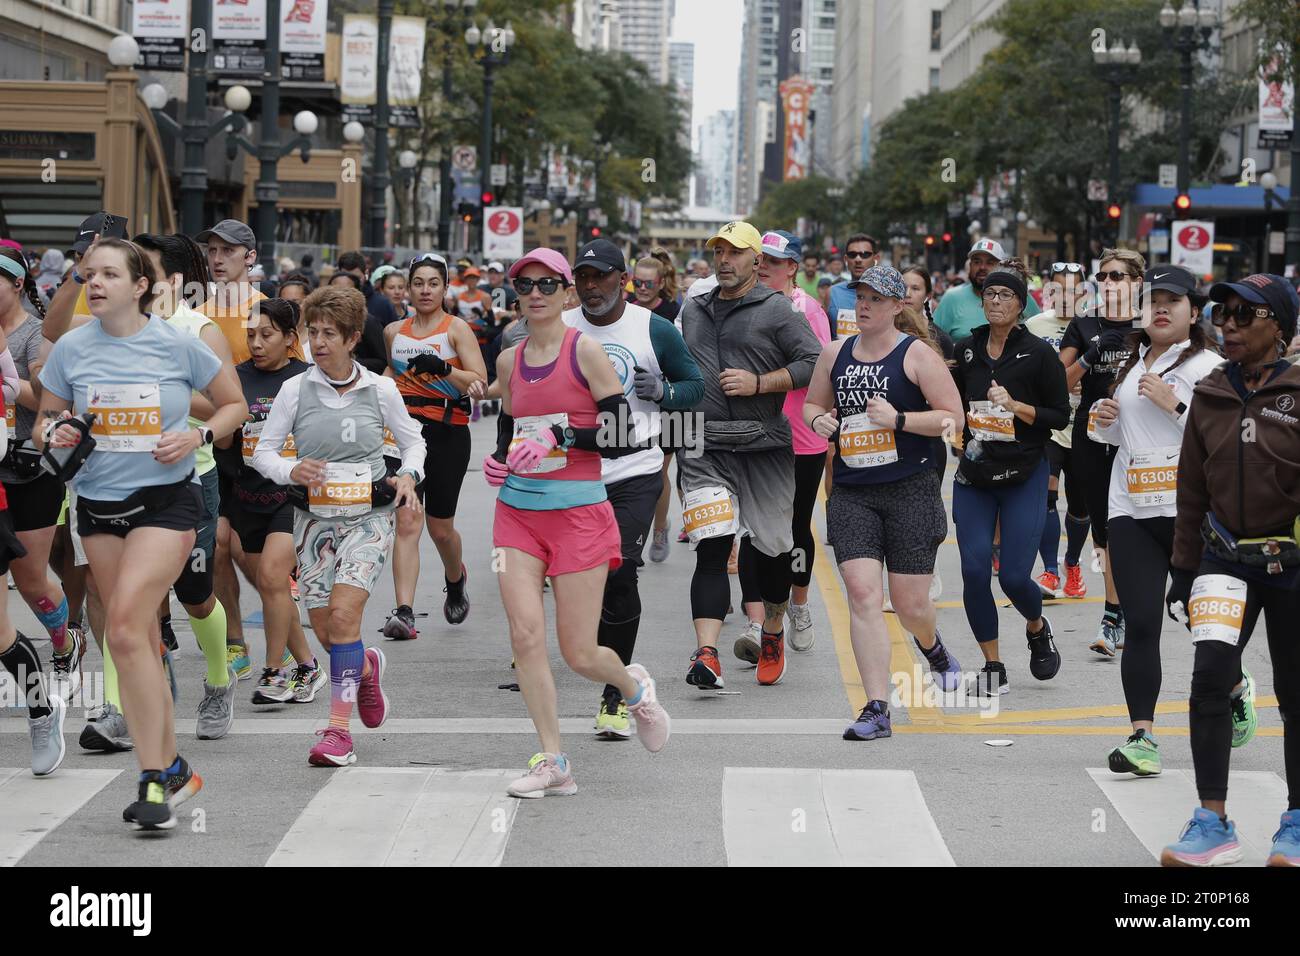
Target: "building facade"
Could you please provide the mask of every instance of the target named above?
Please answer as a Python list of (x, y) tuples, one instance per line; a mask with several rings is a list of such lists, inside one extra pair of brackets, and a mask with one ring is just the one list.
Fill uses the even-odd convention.
[(833, 157), (832, 147), (833, 125), (832, 118), (837, 12), (837, 0), (804, 0), (802, 15), (802, 40), (803, 52), (800, 73), (815, 86), (811, 101), (812, 127), (812, 172), (831, 177)]
[(830, 171), (834, 179), (848, 181), (866, 161), (864, 151), (868, 143), (873, 72), (876, 0), (857, 0), (841, 4), (836, 13), (836, 22), (831, 107), (832, 124), (830, 154)]
[(956, 88), (970, 78), (979, 67), (985, 56), (1001, 43), (1000, 35), (994, 31), (977, 29), (981, 24), (999, 11), (1006, 0), (950, 0), (942, 9), (942, 29), (939, 88), (946, 91)]
[(735, 111), (726, 110), (710, 115), (700, 126), (696, 204), (702, 207), (726, 210), (736, 209), (736, 182), (737, 116)]
[(909, 99), (939, 87), (941, 76), (941, 51), (943, 28), (942, 0), (932, 0), (932, 3), (876, 3), (873, 35), (876, 40), (872, 63), (871, 104), (871, 123), (873, 133)]

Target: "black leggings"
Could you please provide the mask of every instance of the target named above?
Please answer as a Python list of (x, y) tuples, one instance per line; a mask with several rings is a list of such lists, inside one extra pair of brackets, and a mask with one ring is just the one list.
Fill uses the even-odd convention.
[[(727, 566), (735, 535), (726, 535), (700, 541), (696, 547), (696, 565), (691, 584), (692, 619), (725, 619), (731, 592)], [(753, 563), (757, 580), (757, 594), (755, 599), (774, 604), (788, 602), (792, 580), (792, 554), (788, 552), (775, 556), (768, 556), (753, 548)]]
[[(826, 456), (822, 453), (795, 456), (795, 492), (793, 502), (792, 530), (794, 545), (792, 556), (792, 585), (807, 588), (811, 582), (813, 561), (815, 556), (815, 538), (812, 527), (812, 517), (818, 489), (823, 479)], [(756, 557), (760, 554), (752, 544), (751, 537), (745, 536), (741, 542), (738, 559), (738, 572), (744, 603), (755, 603), (762, 600)]]
[(1111, 542), (1110, 559), (1115, 584), (1126, 623), (1124, 652), (1121, 657), (1121, 675), (1130, 721), (1153, 721), (1162, 678), (1160, 641), (1165, 612), (1164, 598), (1173, 546), (1174, 517), (1137, 519), (1123, 514), (1109, 518), (1108, 530)]
[[(1071, 497), (1071, 484), (1076, 477), (1081, 483), (1083, 495), (1091, 524), (1094, 546), (1104, 549), (1108, 546), (1107, 525), (1108, 500), (1112, 468), (1116, 450), (1115, 446), (1100, 444), (1086, 437), (1086, 433), (1076, 430), (1070, 455), (1072, 472), (1067, 478), (1067, 504)], [(1071, 506), (1070, 513), (1078, 515)]]
[[(1201, 800), (1226, 800), (1232, 737), (1231, 692), (1241, 680), (1241, 658), (1262, 609), (1265, 618), (1267, 639), (1273, 670), (1273, 683), (1284, 728), (1284, 760), (1288, 790), (1288, 810), (1300, 809), (1300, 725), (1290, 726), (1300, 712), (1300, 641), (1296, 640), (1295, 627), (1300, 615), (1300, 591), (1271, 587), (1248, 580), (1246, 603), (1239, 642), (1235, 647), (1219, 641), (1202, 641), (1195, 645), (1189, 717), (1191, 746), (1198, 793)], [(1205, 563), (1199, 573), (1223, 573), (1223, 568)]]

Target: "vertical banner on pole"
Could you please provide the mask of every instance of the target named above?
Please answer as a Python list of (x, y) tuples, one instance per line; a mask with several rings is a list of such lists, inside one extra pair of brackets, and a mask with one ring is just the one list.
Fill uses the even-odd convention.
[(213, 7), (212, 40), (212, 60), (214, 71), (225, 76), (256, 77), (266, 71), (265, 44), (267, 32), (266, 0), (216, 0)]
[(404, 128), (419, 128), (418, 107), (420, 98), (426, 30), (426, 20), (418, 17), (404, 16), (393, 16), (390, 44), (389, 81), (390, 126)]
[(782, 82), (779, 87), (785, 114), (785, 136), (783, 150), (783, 181), (805, 178), (809, 172), (811, 153), (809, 122), (809, 107), (814, 86), (802, 77), (796, 76)]
[(185, 67), (185, 40), (188, 34), (189, 16), (189, 0), (153, 0), (147, 3), (138, 1), (133, 5), (131, 34), (138, 41), (140, 56), (136, 64), (137, 68), (157, 72), (162, 71), (183, 72)]
[(340, 81), (340, 95), (345, 121), (356, 120), (368, 125), (373, 122), (373, 109), (377, 101), (377, 73), (378, 25), (376, 16), (365, 14), (346, 14), (343, 21)]
[(328, 6), (328, 0), (285, 0), (281, 8), (288, 7), (280, 22), (281, 74), (283, 80), (296, 80), (312, 82), (323, 82)]

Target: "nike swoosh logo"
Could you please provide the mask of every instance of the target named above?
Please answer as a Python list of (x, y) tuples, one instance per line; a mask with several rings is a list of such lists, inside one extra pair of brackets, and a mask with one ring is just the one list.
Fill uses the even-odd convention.
[(1164, 278), (1169, 274), (1157, 274), (1153, 276), (1153, 280), (1159, 280)]
[(1020, 353), (1015, 356), (1016, 359), (1025, 358), (1023, 357), (1028, 357), (1031, 353)]
[(1172, 454), (1166, 454), (1166, 461), (1172, 461), (1179, 457), (1179, 453), (1174, 453)]
[(151, 391), (138, 396), (142, 400), (150, 398), (152, 395)]

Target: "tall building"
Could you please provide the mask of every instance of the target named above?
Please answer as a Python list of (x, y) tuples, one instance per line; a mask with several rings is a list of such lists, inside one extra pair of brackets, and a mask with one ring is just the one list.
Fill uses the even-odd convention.
[(682, 141), (685, 148), (689, 149), (691, 144), (691, 132), (694, 128), (692, 107), (694, 88), (695, 44), (690, 42), (671, 41), (669, 45), (669, 68), (670, 80), (682, 101), (685, 111), (685, 121)]
[(735, 111), (725, 110), (710, 115), (700, 126), (698, 151), (696, 205), (727, 211), (736, 211), (736, 183), (737, 115)]
[(832, 137), (833, 133), (832, 108), (836, 36), (837, 0), (803, 0), (803, 57), (799, 72), (815, 86), (811, 101), (812, 125), (812, 171), (821, 175), (832, 175)]
[(672, 7), (671, 0), (621, 0), (619, 5), (620, 43), (619, 48), (645, 66), (654, 80), (659, 83), (666, 83), (670, 80), (669, 57), (669, 41)]
[(941, 76), (941, 37), (946, 32), (941, 5), (944, 0), (931, 0), (931, 3), (876, 3), (873, 35), (880, 39), (873, 54), (871, 93), (871, 124), (873, 133), (909, 99), (939, 87)]
[(576, 44), (579, 48), (609, 51), (621, 49), (620, 22), (619, 12), (621, 0), (573, 0), (571, 9), (572, 30)]
[(873, 72), (876, 0), (856, 0), (839, 6), (836, 17), (831, 115), (832, 119), (830, 171), (833, 177), (843, 181), (850, 179), (866, 162), (865, 151), (868, 145)]
[(994, 31), (977, 29), (981, 24), (1000, 10), (1006, 0), (949, 0), (942, 12), (942, 36), (939, 87), (946, 91), (961, 85), (977, 70), (985, 56), (1001, 42), (999, 34)]
[(775, 120), (779, 78), (778, 61), (780, 48), (790, 46), (782, 41), (780, 17), (783, 0), (744, 0), (737, 136), (738, 141), (735, 204), (738, 212), (747, 215), (757, 203), (760, 195), (760, 184), (765, 172), (768, 145), (776, 140)]

